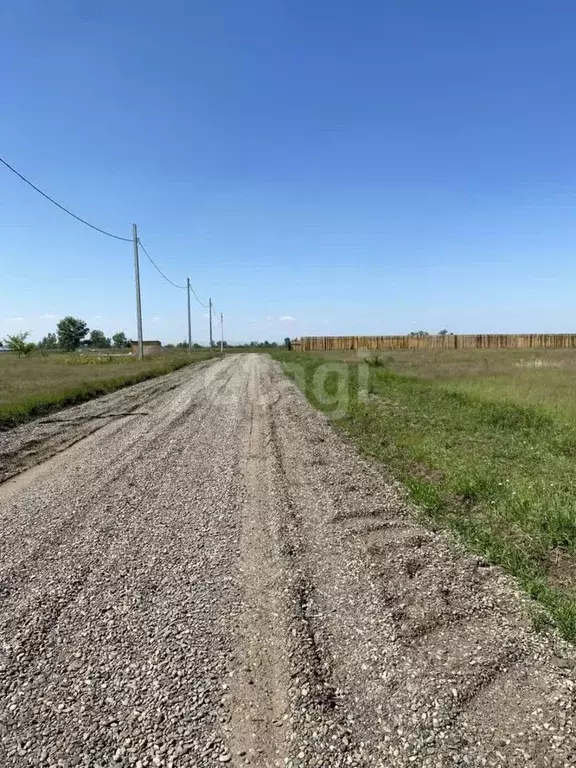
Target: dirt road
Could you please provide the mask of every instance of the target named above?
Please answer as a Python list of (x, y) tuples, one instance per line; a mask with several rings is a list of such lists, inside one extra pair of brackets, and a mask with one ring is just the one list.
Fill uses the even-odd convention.
[(536, 634), (514, 586), (492, 568), (415, 523), (398, 488), (352, 451), (265, 355), (241, 355), (196, 366), (0, 435), (4, 482), (0, 494), (0, 766), (301, 766), (576, 766), (574, 653), (559, 641)]

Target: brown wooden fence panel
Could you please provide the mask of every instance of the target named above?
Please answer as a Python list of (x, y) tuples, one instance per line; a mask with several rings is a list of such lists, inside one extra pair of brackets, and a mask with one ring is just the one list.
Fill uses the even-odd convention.
[(576, 334), (522, 334), (518, 335), (508, 334), (466, 334), (462, 335), (451, 334), (447, 335), (433, 335), (421, 337), (411, 336), (356, 336), (334, 337), (303, 337), (294, 341), (293, 346), (295, 350), (308, 351), (390, 350), (397, 349), (490, 349), (492, 348), (507, 349), (546, 348), (550, 349), (561, 348), (576, 348)]

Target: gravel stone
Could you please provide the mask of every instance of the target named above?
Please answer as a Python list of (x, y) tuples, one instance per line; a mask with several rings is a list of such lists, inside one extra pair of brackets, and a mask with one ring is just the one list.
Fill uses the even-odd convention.
[(465, 552), (452, 538), (427, 531), (418, 523), (402, 489), (380, 467), (361, 457), (264, 354), (236, 355), (194, 366), (0, 434), (0, 613), (0, 766), (166, 767), (231, 765), (320, 767), (575, 766), (576, 656), (554, 633), (536, 634), (530, 619), (528, 601), (499, 570)]

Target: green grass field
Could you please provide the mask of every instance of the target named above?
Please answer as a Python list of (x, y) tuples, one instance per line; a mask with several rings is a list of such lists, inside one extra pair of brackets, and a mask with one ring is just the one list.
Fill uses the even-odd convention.
[(0, 429), (6, 429), (41, 414), (90, 399), (122, 387), (174, 371), (188, 364), (213, 357), (216, 353), (208, 350), (194, 350), (192, 355), (182, 351), (167, 353), (140, 361), (135, 357), (107, 354), (98, 355), (62, 354), (43, 355), (35, 353), (28, 357), (19, 358), (7, 352), (0, 355)]
[[(425, 514), (429, 525), (455, 530), (468, 547), (515, 575), (530, 595), (546, 606), (566, 638), (576, 641), (576, 486), (573, 481), (576, 467), (576, 350), (478, 351), (403, 351), (370, 355), (362, 367), (355, 352), (321, 356), (275, 353), (299, 382), (314, 405), (328, 412), (335, 407), (324, 395), (340, 392), (340, 407), (344, 391), (348, 401), (335, 423), (349, 434), (363, 452), (384, 463), (404, 485)], [(326, 376), (323, 395), (313, 384), (314, 374), (325, 361), (345, 360), (346, 387), (342, 387), (343, 372), (336, 370)]]
[[(356, 362), (359, 358), (372, 361), (377, 357), (383, 368), (396, 373), (448, 385), (452, 388), (497, 401), (508, 401), (526, 405), (541, 405), (554, 412), (560, 420), (568, 419), (576, 422), (576, 350), (548, 350), (528, 349), (524, 350), (471, 350), (467, 351), (449, 350), (407, 350), (373, 353), (344, 352), (322, 354), (324, 358)], [(309, 353), (315, 356), (319, 353)]]

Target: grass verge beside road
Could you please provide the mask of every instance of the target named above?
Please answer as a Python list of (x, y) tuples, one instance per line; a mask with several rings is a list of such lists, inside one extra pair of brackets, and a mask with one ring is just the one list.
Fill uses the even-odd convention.
[(217, 353), (206, 350), (199, 350), (192, 353), (168, 353), (140, 360), (131, 356), (62, 354), (38, 355), (22, 358), (6, 353), (0, 356), (0, 430), (8, 429), (33, 418), (75, 404), (89, 400), (120, 388), (175, 371), (189, 364), (214, 357)]
[[(528, 593), (548, 609), (565, 637), (576, 641), (576, 487), (573, 482), (576, 465), (576, 408), (558, 405), (569, 398), (569, 389), (576, 394), (574, 373), (550, 365), (548, 387), (544, 377), (537, 377), (539, 397), (530, 390), (534, 366), (510, 363), (496, 374), (479, 359), (476, 374), (443, 376), (421, 361), (419, 373), (400, 374), (390, 369), (393, 363), (384, 356), (363, 364), (350, 359), (339, 367), (331, 356), (323, 375), (321, 369), (328, 359), (312, 355), (275, 353), (315, 406), (326, 412), (340, 410), (334, 422), (349, 434), (363, 452), (383, 462), (406, 487), (432, 525), (454, 530), (469, 548), (515, 575)], [(569, 368), (576, 364), (576, 353), (566, 358)], [(449, 364), (460, 364), (455, 351)]]

